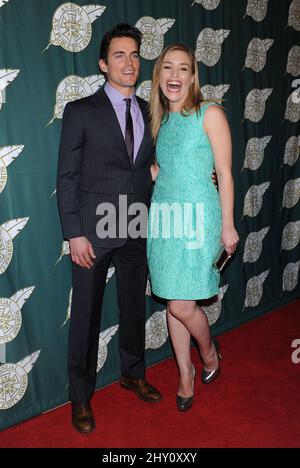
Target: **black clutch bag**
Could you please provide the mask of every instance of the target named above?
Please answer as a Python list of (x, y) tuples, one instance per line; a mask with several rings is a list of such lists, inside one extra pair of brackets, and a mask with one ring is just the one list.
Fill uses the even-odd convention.
[(224, 247), (222, 247), (219, 252), (213, 264), (213, 267), (219, 271), (221, 272), (225, 266), (232, 255), (228, 253)]

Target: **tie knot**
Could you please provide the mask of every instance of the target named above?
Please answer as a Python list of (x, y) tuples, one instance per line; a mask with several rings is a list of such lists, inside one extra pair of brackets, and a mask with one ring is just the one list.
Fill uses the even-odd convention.
[(128, 111), (129, 110), (131, 105), (131, 98), (126, 98), (124, 99), (126, 103), (126, 107)]

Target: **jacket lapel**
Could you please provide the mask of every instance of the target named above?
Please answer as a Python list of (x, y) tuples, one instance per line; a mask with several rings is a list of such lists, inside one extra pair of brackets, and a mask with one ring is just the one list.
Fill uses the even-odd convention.
[(109, 98), (108, 97), (103, 88), (102, 88), (95, 93), (95, 94), (91, 96), (93, 101), (99, 109), (101, 113), (101, 117), (107, 128), (108, 132), (113, 134), (119, 145), (122, 149), (121, 153), (131, 167), (130, 160), (128, 156), (126, 147), (124, 139), (120, 125), (117, 116)]

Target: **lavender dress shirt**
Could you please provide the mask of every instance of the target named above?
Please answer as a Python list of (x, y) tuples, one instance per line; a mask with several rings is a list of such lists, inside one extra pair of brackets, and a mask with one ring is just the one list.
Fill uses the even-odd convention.
[[(144, 122), (141, 111), (139, 106), (134, 91), (131, 96), (127, 96), (131, 99), (131, 114), (133, 123), (134, 141), (134, 152), (133, 156), (135, 161), (137, 154), (143, 138), (144, 132)], [(114, 88), (107, 82), (104, 87), (104, 90), (109, 98), (116, 113), (121, 129), (124, 138), (125, 140), (125, 132), (126, 120), (125, 122), (126, 107), (125, 96), (118, 91)]]

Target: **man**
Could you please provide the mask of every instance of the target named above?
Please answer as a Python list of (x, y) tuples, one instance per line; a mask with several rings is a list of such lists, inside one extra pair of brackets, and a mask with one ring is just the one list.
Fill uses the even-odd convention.
[[(153, 162), (154, 149), (149, 127), (149, 120), (146, 102), (134, 95), (134, 89), (140, 70), (139, 54), (141, 35), (139, 30), (126, 24), (119, 24), (104, 35), (101, 45), (99, 66), (106, 79), (106, 85), (93, 95), (67, 104), (64, 114), (59, 156), (57, 185), (58, 205), (65, 239), (69, 239), (72, 264), (73, 292), (69, 338), (69, 396), (72, 403), (72, 424), (77, 431), (88, 433), (96, 428), (90, 403), (95, 388), (98, 345), (102, 302), (109, 265), (113, 262), (116, 272), (118, 303), (120, 311), (119, 330), (119, 349), (121, 364), (120, 387), (133, 390), (140, 399), (149, 402), (159, 402), (162, 395), (145, 380), (144, 350), (145, 346), (145, 292), (147, 276), (146, 253), (146, 238), (131, 238), (118, 227), (124, 219), (124, 210), (119, 209), (119, 195), (125, 196), (128, 205), (137, 202), (149, 206), (152, 188), (150, 167)], [(100, 219), (96, 212), (104, 215), (103, 203), (111, 203), (116, 210), (116, 236), (106, 238), (96, 227)]]

